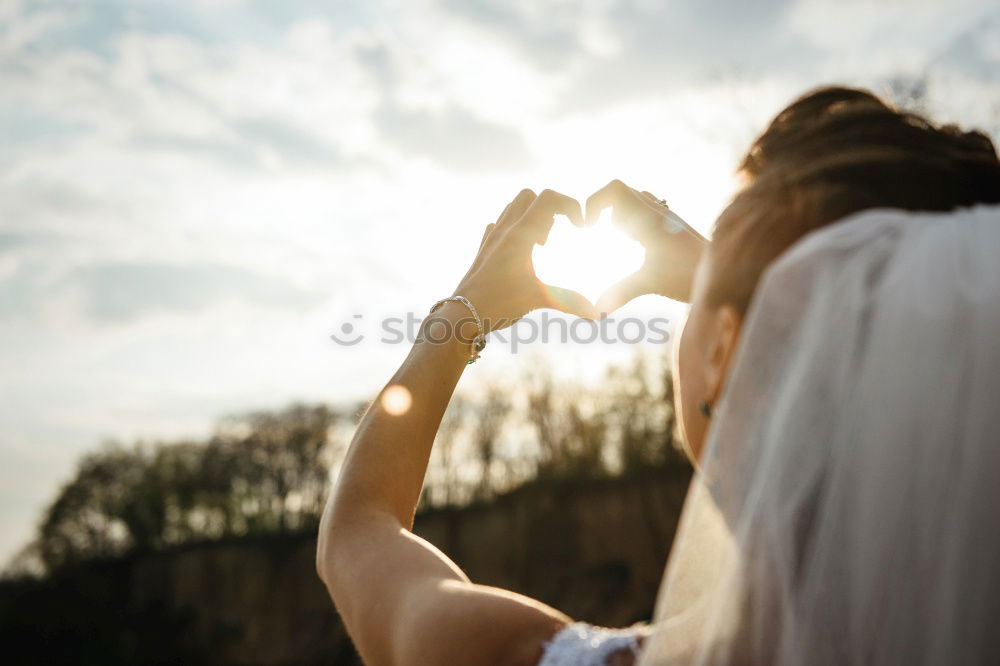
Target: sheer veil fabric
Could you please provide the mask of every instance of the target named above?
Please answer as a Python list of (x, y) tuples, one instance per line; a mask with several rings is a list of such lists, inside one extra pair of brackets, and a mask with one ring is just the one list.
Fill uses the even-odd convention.
[(771, 266), (758, 286), (724, 395), (717, 406), (701, 469), (690, 489), (675, 545), (658, 595), (654, 632), (638, 661), (642, 666), (691, 665), (1000, 664), (1000, 418), (1000, 206), (981, 206), (948, 213), (914, 213), (884, 209), (864, 212), (806, 236)]

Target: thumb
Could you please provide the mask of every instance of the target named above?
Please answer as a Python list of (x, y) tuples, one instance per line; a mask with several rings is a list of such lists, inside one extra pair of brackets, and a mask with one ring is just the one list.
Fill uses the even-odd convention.
[(596, 312), (605, 315), (613, 312), (635, 298), (652, 292), (645, 275), (641, 271), (637, 271), (618, 282), (603, 293), (599, 298), (595, 307)]
[(599, 317), (593, 303), (579, 293), (573, 290), (542, 284), (543, 307), (553, 308), (562, 312), (593, 320)]

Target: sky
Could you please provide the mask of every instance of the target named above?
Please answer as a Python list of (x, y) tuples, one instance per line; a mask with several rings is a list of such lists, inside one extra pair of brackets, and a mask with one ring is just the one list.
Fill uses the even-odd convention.
[[(665, 197), (675, 211), (705, 233), (733, 190), (733, 166), (754, 135), (791, 99), (819, 83), (848, 83), (905, 96), (923, 80), (922, 105), (936, 118), (996, 131), (1000, 122), (1000, 7), (990, 2), (854, 1), (436, 0), (252, 0), (94, 1), (0, 0), (0, 562), (27, 542), (47, 503), (70, 477), (80, 455), (111, 438), (125, 442), (205, 436), (219, 416), (302, 401), (344, 402), (370, 398), (404, 357), (407, 346), (378, 342), (381, 320), (418, 312), (451, 293), (473, 256), (484, 228), (522, 187), (557, 189), (581, 200), (613, 177)], [(518, 352), (496, 345), (488, 372), (508, 372), (532, 352), (556, 359), (568, 372), (586, 374), (624, 354), (626, 345), (534, 345)], [(623, 309), (620, 316), (679, 315), (678, 308), (646, 296)], [(366, 336), (354, 346), (337, 345), (329, 335), (346, 331)]]

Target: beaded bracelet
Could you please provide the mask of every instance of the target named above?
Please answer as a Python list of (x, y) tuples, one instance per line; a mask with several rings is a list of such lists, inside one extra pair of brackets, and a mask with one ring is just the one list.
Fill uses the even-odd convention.
[(470, 365), (480, 358), (480, 353), (485, 349), (486, 343), (484, 327), (479, 315), (474, 305), (466, 298), (459, 295), (438, 300), (431, 308), (429, 314), (433, 314), (444, 303), (452, 301), (460, 303), (469, 309), (477, 327), (477, 334), (473, 339), (471, 344), (472, 348), (471, 357), (466, 363)]

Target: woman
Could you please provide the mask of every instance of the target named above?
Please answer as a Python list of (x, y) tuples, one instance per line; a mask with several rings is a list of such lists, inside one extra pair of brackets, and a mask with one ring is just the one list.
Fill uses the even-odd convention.
[[(392, 416), (377, 399), (360, 424), (320, 527), (317, 567), (363, 659), (370, 664), (631, 664), (641, 652), (641, 663), (888, 663), (879, 647), (912, 658), (920, 637), (906, 633), (915, 623), (891, 624), (917, 596), (875, 586), (836, 594), (837, 582), (879, 581), (852, 573), (892, 570), (871, 540), (888, 526), (863, 520), (865, 538), (847, 541), (850, 560), (835, 557), (839, 523), (852, 508), (850, 488), (888, 487), (908, 475), (853, 476), (830, 461), (861, 460), (819, 436), (855, 427), (874, 411), (847, 391), (825, 393), (830, 386), (844, 387), (844, 366), (869, 340), (882, 340), (883, 328), (904, 334), (905, 311), (846, 308), (843, 322), (834, 316), (842, 305), (869, 303), (896, 248), (924, 247), (901, 220), (842, 219), (865, 210), (942, 211), (1000, 201), (1000, 166), (991, 142), (981, 134), (935, 127), (917, 116), (895, 111), (867, 92), (829, 87), (810, 93), (782, 111), (752, 147), (740, 168), (747, 182), (718, 220), (710, 245), (653, 196), (615, 181), (588, 198), (584, 212), (573, 199), (551, 192), (521, 192), (486, 230), (478, 255), (451, 299), (438, 303), (413, 350), (385, 390), (406, 390), (413, 400), (408, 412)], [(592, 318), (647, 292), (692, 303), (676, 349), (675, 390), (682, 437), (702, 480), (693, 485), (658, 603), (656, 628), (611, 632), (583, 625), (530, 598), (473, 583), (444, 554), (409, 531), (434, 435), (464, 366), (479, 354), (485, 334), (540, 306)], [(645, 266), (592, 305), (576, 293), (543, 285), (534, 277), (530, 259), (532, 244), (544, 241), (555, 213), (582, 224), (607, 208), (647, 249)], [(882, 441), (899, 441), (915, 415), (904, 401), (870, 424)], [(897, 629), (888, 645), (851, 624), (856, 620), (883, 621)], [(868, 376), (857, 370), (858, 386), (899, 387), (895, 369)], [(982, 601), (963, 626), (969, 638), (981, 639)], [(911, 550), (933, 563), (935, 550), (919, 529)], [(908, 575), (955, 575), (962, 562), (950, 558), (944, 571), (906, 570)], [(989, 242), (992, 227), (979, 212), (971, 224)], [(969, 347), (992, 361), (981, 333)], [(890, 516), (907, 518), (906, 506), (926, 506), (912, 497)], [(957, 267), (942, 280), (965, 286)], [(963, 403), (942, 412), (953, 425)], [(851, 613), (875, 607), (889, 611), (857, 617)], [(951, 223), (942, 237), (964, 240)], [(916, 370), (925, 347), (910, 349)], [(840, 345), (836, 324), (853, 333)], [(969, 405), (982, 404), (981, 389), (971, 395)], [(907, 289), (904, 280), (893, 283), (894, 293)], [(820, 627), (847, 627), (825, 635)], [(982, 250), (969, 265), (982, 264)], [(812, 437), (817, 446), (797, 446)], [(941, 581), (911, 581), (932, 587)]]

